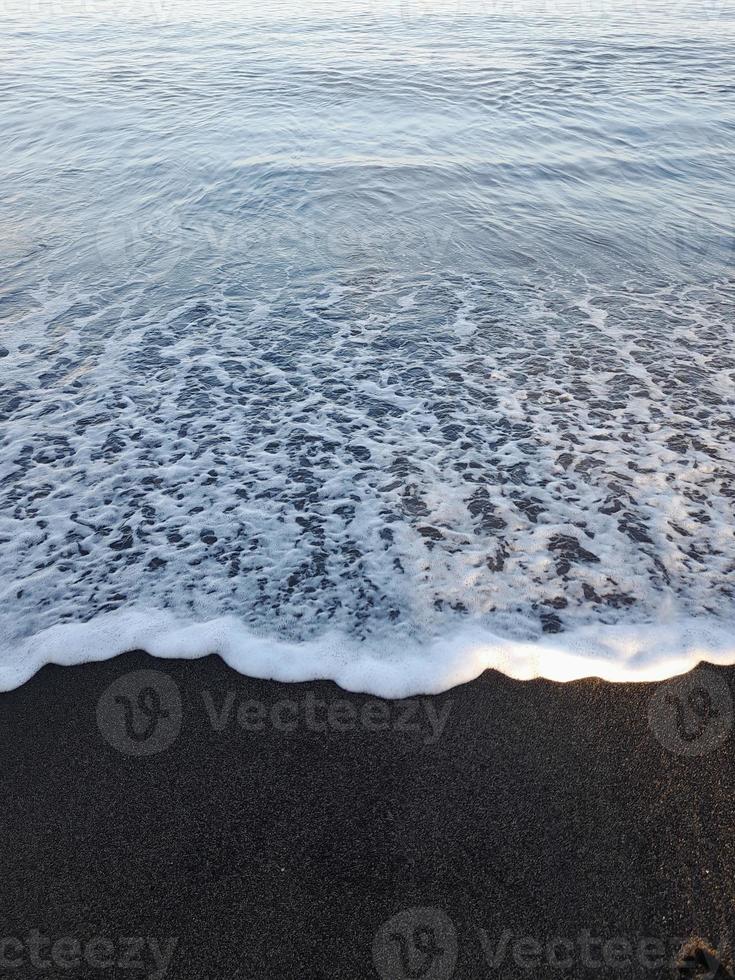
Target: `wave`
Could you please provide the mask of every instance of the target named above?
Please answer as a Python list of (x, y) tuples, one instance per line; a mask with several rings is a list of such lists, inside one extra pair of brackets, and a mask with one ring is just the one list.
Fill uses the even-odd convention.
[(703, 661), (718, 664), (735, 664), (735, 623), (694, 617), (664, 622), (587, 626), (565, 633), (527, 640), (503, 636), (481, 628), (463, 628), (450, 635), (432, 637), (429, 641), (396, 644), (388, 638), (363, 642), (334, 631), (311, 641), (297, 642), (255, 634), (231, 616), (203, 622), (188, 622), (162, 610), (129, 609), (101, 615), (88, 622), (54, 626), (22, 642), (0, 662), (0, 690), (10, 690), (24, 683), (45, 664), (71, 665), (107, 659), (138, 648), (160, 658), (194, 659), (217, 653), (230, 667), (244, 675), (288, 683), (330, 679), (346, 690), (394, 699), (420, 694), (436, 694), (472, 680), (490, 668), (522, 681), (542, 677), (554, 681), (571, 681), (593, 676), (614, 682), (656, 682), (685, 672)]
[(2, 683), (13, 687), (45, 663), (98, 659), (138, 647), (173, 657), (220, 652), (238, 671), (287, 680), (329, 677), (342, 686), (393, 695), (449, 688), (491, 667), (515, 677), (651, 679), (685, 671), (699, 660), (732, 661), (734, 612), (732, 506), (735, 477), (731, 453), (733, 360), (722, 340), (731, 332), (732, 285), (617, 289), (537, 283), (505, 290), (485, 279), (369, 276), (362, 274), (266, 292), (257, 286), (232, 301), (209, 286), (206, 300), (150, 307), (148, 290), (132, 286), (125, 297), (39, 297), (39, 311), (20, 316), (4, 357), (0, 481), (0, 622)]

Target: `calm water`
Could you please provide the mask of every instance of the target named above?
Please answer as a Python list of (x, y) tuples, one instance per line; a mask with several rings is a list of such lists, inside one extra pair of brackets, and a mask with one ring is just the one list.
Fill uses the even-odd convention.
[(548, 5), (390, 2), (324, 7), (138, 2), (126, 6), (68, 2), (15, 5), (7, 0), (0, 80), (2, 155), (0, 566), (3, 634), (10, 644), (55, 624), (89, 619), (100, 612), (146, 606), (197, 619), (225, 615), (268, 636), (381, 638), (382, 650), (470, 626), (530, 638), (595, 623), (637, 623), (675, 616), (733, 618), (734, 382), (733, 194), (735, 6), (731, 4)]

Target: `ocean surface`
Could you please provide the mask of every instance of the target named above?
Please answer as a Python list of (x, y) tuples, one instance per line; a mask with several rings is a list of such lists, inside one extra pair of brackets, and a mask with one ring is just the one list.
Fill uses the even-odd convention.
[(5, 0), (0, 78), (0, 689), (19, 685), (43, 663), (100, 659), (136, 645), (165, 657), (219, 653), (242, 672), (291, 680), (330, 676), (346, 687), (392, 696), (447, 688), (494, 666), (516, 677), (647, 679), (681, 672), (701, 659), (735, 662), (735, 2), (394, 2), (310, 4)]

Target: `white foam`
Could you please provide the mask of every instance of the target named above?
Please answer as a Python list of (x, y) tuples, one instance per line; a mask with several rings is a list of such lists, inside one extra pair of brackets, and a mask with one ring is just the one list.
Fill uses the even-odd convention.
[(700, 659), (734, 661), (735, 581), (733, 421), (732, 284), (647, 290), (539, 282), (502, 290), (480, 278), (344, 275), (341, 280), (256, 289), (229, 301), (213, 283), (200, 289), (207, 299), (153, 305), (144, 283), (117, 288), (113, 295), (38, 294), (42, 310), (19, 317), (6, 344), (0, 437), (0, 683), (19, 684), (46, 662), (79, 663), (141, 647), (163, 657), (220, 654), (242, 673), (288, 680), (327, 677), (346, 687), (394, 695), (449, 688), (493, 666), (514, 677), (652, 679), (687, 670)]
[(0, 690), (9, 690), (27, 681), (44, 663), (70, 665), (107, 659), (129, 650), (142, 649), (157, 657), (194, 659), (215, 653), (242, 675), (287, 682), (330, 679), (346, 690), (393, 698), (438, 693), (472, 680), (488, 669), (496, 669), (515, 679), (528, 680), (539, 677), (557, 681), (570, 681), (592, 676), (614, 682), (657, 681), (685, 672), (702, 661), (718, 664), (735, 664), (735, 623), (687, 619), (655, 623), (584, 627), (568, 633), (534, 639), (516, 639), (477, 628), (460, 629), (451, 636), (437, 637), (422, 643), (358, 642), (337, 632), (301, 643), (257, 635), (229, 616), (200, 623), (179, 621), (170, 612), (138, 609), (104, 614), (87, 623), (55, 626), (25, 641), (0, 661)]

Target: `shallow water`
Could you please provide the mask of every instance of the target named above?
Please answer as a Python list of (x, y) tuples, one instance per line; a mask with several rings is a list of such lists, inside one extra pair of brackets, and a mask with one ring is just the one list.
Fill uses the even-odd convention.
[[(734, 622), (735, 375), (732, 180), (735, 121), (735, 5), (370, 4), (311, 7), (150, 2), (115, 7), (72, 1), (21, 7), (7, 0), (5, 57), (0, 67), (0, 121), (3, 131), (0, 442), (1, 628), (6, 650), (0, 686), (16, 683), (45, 660), (99, 656), (132, 642), (152, 648), (179, 623), (232, 617), (159, 651), (167, 655), (219, 650), (250, 672), (327, 677), (370, 661), (351, 686), (392, 691), (375, 678), (403, 674), (401, 691), (445, 686), (488, 664), (518, 675), (662, 676), (697, 660), (705, 637), (720, 659), (735, 659)], [(37, 634), (113, 612), (91, 629)], [(668, 646), (656, 645), (644, 625), (664, 623)], [(128, 612), (143, 607), (167, 613), (141, 620)]]

